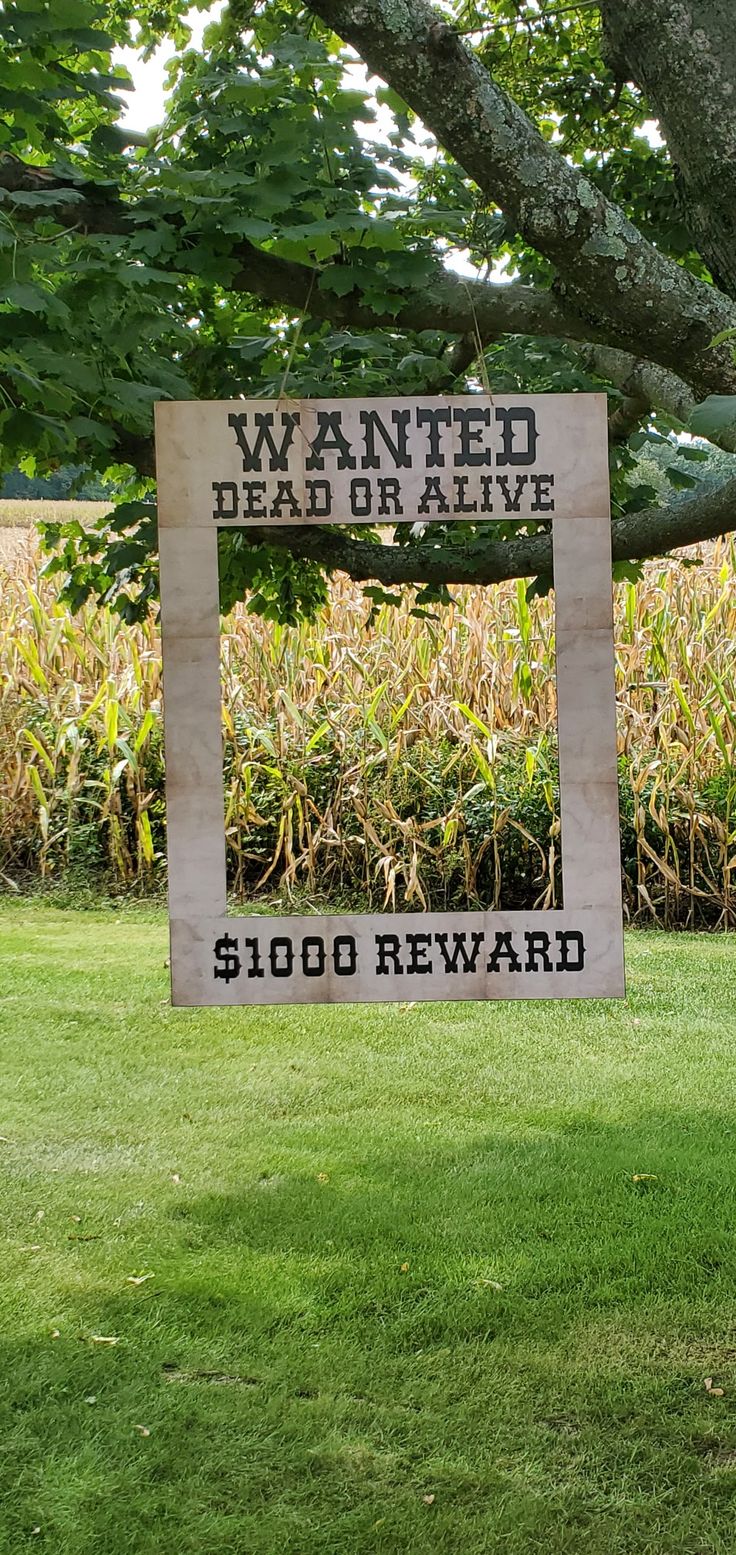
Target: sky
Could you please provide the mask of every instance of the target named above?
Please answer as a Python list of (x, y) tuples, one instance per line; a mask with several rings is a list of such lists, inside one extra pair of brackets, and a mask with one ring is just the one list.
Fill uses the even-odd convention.
[[(174, 53), (173, 46), (168, 42), (161, 45), (147, 62), (143, 62), (134, 48), (116, 51), (116, 60), (128, 68), (135, 86), (134, 92), (126, 94), (127, 105), (120, 122), (127, 128), (141, 132), (160, 122), (164, 116), (165, 98), (164, 83), (166, 63)], [(222, 10), (222, 3), (218, 3), (208, 14), (193, 10), (186, 18), (192, 30), (191, 46), (199, 49), (206, 26)]]
[(135, 84), (135, 91), (125, 94), (126, 107), (119, 121), (128, 129), (143, 132), (162, 119), (164, 108), (164, 66), (169, 50), (161, 47), (148, 63), (141, 62), (134, 49), (116, 50), (116, 62), (123, 63), (129, 71)]

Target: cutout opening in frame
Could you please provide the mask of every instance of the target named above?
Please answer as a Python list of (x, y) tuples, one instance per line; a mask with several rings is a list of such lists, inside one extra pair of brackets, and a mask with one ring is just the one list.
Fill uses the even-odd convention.
[[(325, 403), (319, 457), (347, 467), (354, 445), (346, 431), (388, 404), (419, 423), (423, 405), (441, 409), (451, 440), (445, 452), (425, 434), (410, 489), (431, 479), (425, 467), (439, 457), (471, 471), (478, 492), (495, 451), (482, 445), (482, 429), (501, 419), (496, 463), (515, 451), (504, 436), (511, 414), (536, 432), (515, 455), (536, 460), (536, 474), (563, 496), (564, 510), (551, 512), (554, 560), (563, 906), (535, 912), (397, 913), (270, 917), (227, 916), (221, 717), (217, 528), (230, 521), (220, 498), (222, 487), (260, 459), (262, 484), (275, 492), (287, 478), (302, 521), (309, 501), (305, 470), (316, 440), (276, 444), (263, 417), (287, 414), (265, 402), (159, 406), (157, 416), (173, 998), (176, 1004), (296, 1003), (410, 999), (613, 996), (623, 994), (623, 973), (605, 396), (460, 397), (457, 401), (305, 402), (301, 415), (314, 418)], [(408, 456), (408, 436), (388, 452), (394, 465)], [(363, 459), (376, 459), (374, 422), (374, 446), (363, 444)], [(232, 418), (252, 436), (235, 437)], [(528, 481), (530, 508), (536, 487)]]

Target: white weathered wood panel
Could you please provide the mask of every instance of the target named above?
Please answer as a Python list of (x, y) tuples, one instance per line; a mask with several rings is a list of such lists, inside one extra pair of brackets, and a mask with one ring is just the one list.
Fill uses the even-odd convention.
[(420, 397), (403, 399), (194, 402), (160, 402), (156, 407), (160, 526), (383, 523), (494, 519), (609, 516), (605, 394), (569, 395)]
[(535, 998), (616, 997), (624, 993), (620, 913), (613, 906), (606, 910), (491, 913), (429, 913), (326, 916), (198, 918), (172, 922), (173, 1003), (186, 1006)]
[(222, 913), (226, 910), (226, 872), (223, 787), (217, 534), (216, 530), (162, 531), (159, 536), (164, 697), (168, 879), (170, 914), (198, 916), (203, 912)]
[(566, 909), (598, 908), (616, 910), (621, 922), (622, 906), (617, 770), (610, 520), (602, 516), (578, 519), (563, 515), (553, 522), (558, 737), (562, 855), (563, 901)]
[[(450, 400), (304, 402), (287, 460), (295, 458), (294, 473), (267, 471), (264, 489), (272, 498), (280, 479), (291, 479), (296, 500), (307, 503), (308, 449), (321, 446), (328, 462), (327, 436), (336, 428), (333, 468), (318, 475), (329, 481), (333, 512), (308, 521), (341, 522), (336, 506), (351, 501), (349, 478), (369, 479), (374, 507), (380, 478), (405, 480), (401, 498), (421, 508), (427, 480), (463, 479), (462, 504), (486, 500), (484, 480), (515, 479), (514, 470), (544, 483), (553, 472), (554, 510), (541, 515), (525, 509), (521, 490), (515, 517), (546, 516), (552, 519), (555, 584), (564, 911), (528, 913), (396, 914), (339, 917), (227, 918), (220, 694), (217, 526), (212, 507), (213, 468), (226, 469), (232, 486), (242, 491), (243, 450), (226, 417), (283, 411), (283, 402), (161, 405), (156, 408), (167, 777), (167, 809), (173, 1001), (178, 1005), (617, 996), (624, 992), (614, 701), (610, 539), (605, 396), (466, 397)], [(390, 412), (401, 410), (405, 439), (396, 434), (395, 449), (413, 465), (399, 470), (369, 416), (377, 408), (388, 426)], [(519, 451), (533, 423), (534, 466), (499, 466), (499, 452)], [(380, 457), (379, 469), (355, 477), (336, 468), (341, 445), (352, 459)], [(454, 464), (482, 451), (486, 431), (490, 466)], [(511, 429), (498, 410), (530, 413)], [(427, 412), (441, 413), (434, 440), (427, 436)], [(474, 411), (471, 419), (454, 418), (454, 409)], [(244, 520), (242, 514), (231, 522), (269, 522), (259, 515)], [(427, 469), (427, 449), (442, 465)], [(405, 517), (448, 517), (419, 511)], [(247, 459), (256, 460), (252, 438)]]

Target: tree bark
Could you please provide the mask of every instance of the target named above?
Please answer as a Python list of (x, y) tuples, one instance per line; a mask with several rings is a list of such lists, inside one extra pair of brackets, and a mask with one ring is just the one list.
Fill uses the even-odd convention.
[[(441, 268), (422, 290), (406, 291), (406, 301), (393, 311), (380, 314), (363, 302), (358, 292), (340, 295), (329, 288), (330, 271), (338, 266), (317, 267), (288, 260), (241, 239), (233, 250), (242, 267), (228, 284), (232, 290), (250, 293), (265, 301), (274, 301), (333, 323), (367, 329), (381, 328), (443, 331), (460, 336), (471, 332), (485, 342), (505, 333), (606, 340), (606, 330), (596, 333), (588, 320), (550, 290), (519, 284), (499, 284), (458, 276)], [(146, 228), (134, 206), (92, 183), (72, 184), (7, 155), (0, 157), (0, 188), (9, 194), (44, 190), (44, 213), (84, 232), (128, 237)], [(186, 252), (177, 252), (172, 257), (161, 256), (156, 263), (187, 274)], [(19, 206), (15, 219), (33, 221), (39, 213), (36, 207)], [(167, 216), (165, 225), (177, 227), (175, 219)]]
[(611, 64), (640, 88), (660, 124), (674, 167), (692, 241), (711, 271), (716, 285), (736, 299), (736, 11), (733, 0), (603, 0), (602, 13)]
[[(601, 0), (610, 49), (659, 115), (678, 173), (695, 240), (723, 291), (703, 283), (647, 241), (641, 232), (541, 135), (437, 10), (423, 0), (307, 0), (307, 4), (406, 100), (489, 199), (500, 205), (524, 240), (556, 268), (552, 290), (465, 280), (441, 269), (424, 289), (408, 291), (397, 310), (382, 316), (366, 306), (358, 290), (342, 297), (330, 291), (330, 268), (293, 263), (242, 241), (235, 251), (241, 266), (232, 288), (336, 324), (401, 331), (438, 330), (457, 339), (443, 359), (443, 388), (471, 365), (478, 345), (506, 333), (568, 340), (594, 374), (618, 386), (624, 397), (614, 419), (613, 436), (625, 437), (653, 405), (685, 425), (697, 399), (709, 393), (736, 394), (736, 373), (730, 341), (713, 348), (715, 334), (736, 327), (736, 19), (732, 14), (736, 0)], [(247, 531), (251, 543), (279, 547), (355, 578), (393, 584), (494, 583), (510, 577), (551, 574), (553, 562), (550, 534), (496, 541), (492, 526), (467, 545), (430, 528), (420, 543), (380, 545), (336, 531), (290, 527)], [(0, 156), (0, 189), (11, 195), (43, 190), (46, 213), (82, 232), (127, 236), (140, 227), (146, 192), (142, 185), (117, 191), (53, 174)], [(613, 521), (614, 560), (644, 558), (736, 529), (736, 479), (713, 492)], [(115, 425), (119, 456), (147, 474), (153, 471), (152, 441)], [(186, 275), (186, 251), (159, 262)], [(16, 219), (35, 220), (39, 207), (19, 205)], [(722, 447), (736, 449), (736, 427), (718, 439)], [(179, 232), (180, 220), (166, 216), (168, 225)]]
[(736, 367), (727, 347), (712, 348), (713, 336), (736, 325), (735, 301), (699, 280), (648, 242), (620, 208), (607, 199), (545, 139), (441, 15), (423, 0), (308, 0), (309, 8), (358, 51), (370, 68), (396, 89), (489, 198), (500, 205), (516, 229), (534, 249), (554, 263), (565, 298), (599, 331), (608, 323), (610, 342), (639, 353), (687, 377), (700, 394), (736, 392)]
[[(289, 526), (247, 530), (251, 543), (273, 545), (319, 563), (329, 572), (343, 571), (356, 581), (374, 580), (387, 586), (492, 584), (518, 577), (553, 576), (552, 537), (547, 533), (510, 540), (478, 539), (465, 545), (453, 545), (444, 539), (433, 545), (429, 534), (421, 544), (408, 546), (386, 545), (355, 539), (337, 530)], [(620, 517), (612, 523), (612, 553), (614, 562), (649, 558), (683, 546), (703, 542), (736, 529), (736, 477), (716, 489), (663, 509), (652, 509)]]

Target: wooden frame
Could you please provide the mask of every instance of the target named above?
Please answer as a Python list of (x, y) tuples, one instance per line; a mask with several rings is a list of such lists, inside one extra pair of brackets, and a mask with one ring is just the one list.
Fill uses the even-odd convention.
[[(242, 413), (249, 402), (157, 405), (157, 435), (172, 991), (175, 1005), (219, 1005), (424, 999), (621, 996), (624, 991), (613, 653), (611, 567), (605, 395), (575, 395), (388, 402), (394, 404), (530, 406), (545, 437), (541, 464), (555, 461), (555, 488), (566, 505), (550, 513), (553, 537), (562, 854), (563, 908), (529, 913), (397, 914), (267, 918), (227, 916), (221, 719), (217, 528), (228, 519), (213, 515), (211, 493), (216, 439), (211, 431), (215, 414)], [(344, 402), (354, 415), (356, 405), (387, 402)]]

